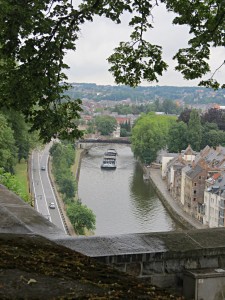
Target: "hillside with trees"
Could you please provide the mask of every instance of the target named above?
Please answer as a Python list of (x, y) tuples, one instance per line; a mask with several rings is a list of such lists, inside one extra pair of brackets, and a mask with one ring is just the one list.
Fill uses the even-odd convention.
[(29, 155), (30, 151), (36, 146), (41, 144), (37, 132), (30, 132), (31, 127), (25, 120), (24, 116), (20, 113), (14, 110), (2, 110), (0, 113), (0, 167), (4, 168), (5, 171), (9, 172), (14, 173), (14, 169), (15, 165), (23, 159), (27, 162)]
[(73, 99), (85, 99), (97, 101), (101, 101), (108, 100), (118, 102), (124, 100), (131, 100), (134, 104), (138, 104), (146, 102), (152, 102), (156, 100), (167, 100), (180, 101), (184, 104), (200, 104), (217, 103), (225, 106), (225, 92), (222, 88), (216, 91), (212, 89), (203, 87), (188, 87), (166, 86), (139, 86), (134, 88), (127, 86), (121, 86), (101, 85), (85, 83), (72, 83), (70, 89), (65, 93)]
[[(30, 132), (31, 126), (25, 122), (24, 116), (20, 113), (13, 110), (7, 110), (5, 109), (0, 111), (0, 183), (8, 188), (18, 195), (24, 200), (31, 204), (31, 197), (28, 192), (27, 179), (27, 174), (22, 175), (21, 177), (15, 176), (15, 173), (18, 168), (19, 163), (22, 161), (23, 168), (25, 168), (25, 174), (27, 171), (27, 165), (28, 159), (32, 149), (37, 146), (41, 145), (37, 132)], [(24, 186), (23, 181), (27, 181)]]

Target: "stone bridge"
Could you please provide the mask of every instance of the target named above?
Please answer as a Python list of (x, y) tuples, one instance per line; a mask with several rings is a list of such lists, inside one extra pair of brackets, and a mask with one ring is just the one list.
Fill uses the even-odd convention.
[(87, 150), (91, 148), (94, 144), (126, 144), (130, 145), (131, 143), (130, 139), (126, 137), (122, 138), (93, 138), (95, 139), (91, 138), (81, 139), (80, 140), (76, 142), (77, 148), (87, 149)]
[[(153, 284), (163, 287), (172, 287), (175, 289), (185, 291), (185, 286), (190, 286), (190, 280), (197, 280), (198, 284), (203, 286), (206, 283), (204, 291), (207, 291), (208, 284), (207, 280), (212, 277), (220, 284), (220, 293), (224, 293), (225, 289), (224, 279), (225, 277), (225, 228), (209, 229), (199, 229), (170, 232), (166, 232), (135, 234), (129, 234), (110, 236), (76, 237), (72, 237), (65, 234), (53, 224), (36, 212), (33, 208), (26, 204), (19, 198), (2, 186), (0, 186), (0, 233), (10, 233), (19, 234), (40, 235), (57, 243), (74, 250), (82, 253), (104, 263), (109, 264), (120, 270), (134, 275), (138, 277), (143, 277)], [(207, 296), (201, 299), (225, 299), (223, 298)], [(187, 289), (185, 294), (188, 295), (190, 288)], [(194, 291), (190, 296), (192, 300)], [(212, 287), (211, 291), (217, 290)]]

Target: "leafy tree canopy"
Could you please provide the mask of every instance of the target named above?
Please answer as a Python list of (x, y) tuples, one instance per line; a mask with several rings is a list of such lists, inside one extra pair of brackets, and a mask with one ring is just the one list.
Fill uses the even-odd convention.
[(219, 129), (224, 130), (225, 130), (225, 114), (224, 110), (214, 108), (210, 108), (202, 117), (202, 122), (204, 123), (206, 122), (215, 123), (217, 124)]
[(96, 117), (95, 122), (97, 129), (101, 134), (102, 135), (110, 135), (116, 128), (117, 123), (115, 118), (111, 116), (105, 115), (100, 116)]
[(190, 115), (190, 117), (188, 125), (188, 141), (193, 149), (196, 151), (200, 151), (201, 149), (202, 131), (201, 121), (200, 116), (197, 110), (193, 109)]
[(190, 115), (192, 111), (193, 110), (189, 108), (185, 108), (181, 113), (178, 118), (178, 121), (181, 121), (187, 124), (188, 124), (188, 123), (190, 119)]
[(73, 201), (67, 208), (67, 214), (73, 226), (76, 233), (80, 235), (84, 235), (85, 234), (85, 230), (89, 230), (91, 231), (95, 230), (96, 217), (92, 211), (92, 210), (87, 207), (86, 205), (82, 205), (79, 201)]
[[(82, 134), (77, 128), (75, 119), (79, 117), (81, 100), (70, 101), (64, 92), (69, 87), (66, 83), (67, 78), (63, 71), (68, 68), (64, 61), (65, 54), (70, 50), (75, 50), (79, 32), (83, 23), (92, 21), (95, 15), (108, 18), (116, 23), (120, 23), (122, 14), (126, 12), (131, 14), (129, 25), (132, 29), (130, 40), (121, 42), (112, 55), (107, 59), (111, 65), (109, 71), (114, 75), (116, 84), (125, 84), (136, 87), (143, 79), (150, 82), (158, 81), (158, 77), (167, 69), (167, 65), (162, 58), (162, 47), (145, 40), (145, 33), (153, 27), (154, 21), (154, 7), (160, 5), (166, 5), (168, 11), (177, 13), (172, 23), (180, 25), (187, 24), (191, 33), (188, 48), (180, 49), (174, 57), (177, 61), (177, 70), (181, 72), (186, 79), (200, 78), (210, 71), (209, 59), (211, 47), (224, 46), (225, 10), (224, 1), (214, 0), (210, 1), (188, 0), (127, 0), (121, 1), (107, 0), (103, 1), (95, 0), (82, 0), (78, 6), (74, 1), (46, 0), (40, 1), (1, 0), (0, 27), (0, 55), (1, 59), (0, 84), (0, 105), (13, 108), (23, 112), (27, 120), (31, 121), (33, 125), (32, 130), (40, 129), (40, 136), (47, 142), (56, 132), (61, 138), (72, 137), (78, 137)], [(201, 85), (217, 88), (225, 85), (218, 82), (211, 77), (208, 81), (200, 81)]]
[(18, 149), (18, 161), (20, 162), (23, 157), (26, 161), (27, 160), (29, 155), (29, 152), (32, 146), (32, 142), (30, 142), (34, 139), (31, 137), (35, 134), (30, 134), (29, 131), (30, 127), (29, 126), (25, 121), (23, 116), (18, 112), (14, 110), (10, 110), (4, 112), (8, 122), (11, 128), (12, 128), (16, 146)]
[(13, 131), (8, 124), (6, 119), (3, 114), (0, 113), (0, 167), (4, 168), (5, 171), (9, 172), (13, 172), (13, 168), (17, 162), (17, 158), (18, 150), (16, 146), (15, 140), (13, 135)]
[(168, 134), (168, 144), (167, 144), (169, 153), (170, 152), (182, 152), (180, 151), (186, 149), (188, 145), (188, 141), (187, 139), (188, 133), (187, 135), (188, 129), (187, 124), (182, 121), (179, 122), (175, 122), (170, 128)]
[(175, 121), (176, 117), (169, 116), (163, 115), (157, 115), (153, 113), (148, 113), (147, 115), (143, 115), (137, 120), (132, 130), (132, 148), (134, 155), (140, 159), (144, 163), (148, 164), (154, 161), (157, 156), (157, 152), (161, 149), (165, 148), (167, 146), (168, 138), (168, 133), (169, 129)]
[(20, 197), (25, 201), (29, 203), (31, 203), (31, 196), (24, 192), (20, 182), (18, 180), (15, 176), (8, 172), (5, 172), (3, 168), (0, 167), (0, 184), (2, 184), (12, 191), (17, 195)]

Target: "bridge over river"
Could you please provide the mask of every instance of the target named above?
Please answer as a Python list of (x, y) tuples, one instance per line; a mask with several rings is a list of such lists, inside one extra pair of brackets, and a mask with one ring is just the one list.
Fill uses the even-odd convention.
[(111, 138), (106, 138), (100, 137), (102, 138), (90, 138), (80, 139), (80, 140), (76, 142), (77, 147), (79, 148), (86, 149), (90, 149), (93, 145), (98, 144), (125, 144), (130, 145), (131, 143), (130, 139), (129, 137)]

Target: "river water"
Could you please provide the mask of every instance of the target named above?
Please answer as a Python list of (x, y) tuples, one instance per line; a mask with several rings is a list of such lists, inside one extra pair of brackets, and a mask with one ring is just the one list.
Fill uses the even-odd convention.
[[(157, 196), (151, 184), (143, 180), (143, 173), (142, 169), (138, 163), (134, 158), (130, 146), (126, 145), (107, 145), (101, 146), (96, 144), (82, 160), (78, 188), (78, 193), (82, 203), (90, 207), (96, 216), (96, 226), (95, 235), (108, 235), (132, 233), (141, 233), (165, 231), (170, 231), (178, 229), (178, 227), (168, 213)], [(104, 153), (109, 148), (115, 148), (118, 154), (117, 159), (117, 170), (102, 170), (100, 167)]]

